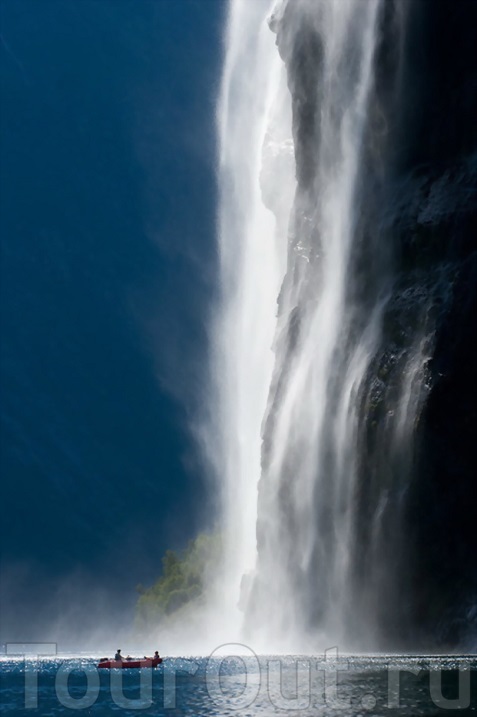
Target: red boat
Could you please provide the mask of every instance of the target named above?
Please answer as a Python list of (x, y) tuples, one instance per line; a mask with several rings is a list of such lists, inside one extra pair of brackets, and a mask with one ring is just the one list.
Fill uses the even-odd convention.
[(158, 658), (154, 659), (128, 660), (127, 659), (121, 660), (109, 660), (105, 659), (100, 661), (97, 666), (99, 668), (117, 668), (121, 669), (128, 668), (137, 668), (156, 667), (162, 663), (162, 658)]

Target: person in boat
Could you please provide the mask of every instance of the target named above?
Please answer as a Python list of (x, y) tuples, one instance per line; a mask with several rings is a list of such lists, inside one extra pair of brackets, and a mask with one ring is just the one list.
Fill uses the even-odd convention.
[(121, 649), (117, 649), (114, 659), (116, 661), (121, 661), (124, 659), (122, 655), (121, 654)]
[(149, 660), (159, 660), (160, 658), (159, 652), (156, 650), (153, 656), (154, 657), (150, 657), (144, 656), (144, 659)]

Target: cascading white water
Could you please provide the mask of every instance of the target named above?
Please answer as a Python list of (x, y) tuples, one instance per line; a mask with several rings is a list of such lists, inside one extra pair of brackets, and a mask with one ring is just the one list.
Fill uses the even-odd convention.
[(285, 269), (286, 255), (286, 234), (279, 222), (287, 221), (293, 197), (293, 148), (291, 140), (291, 118), (284, 66), (277, 53), (273, 36), (265, 22), (272, 6), (269, 0), (235, 0), (230, 3), (225, 42), (226, 54), (217, 115), (217, 124), (220, 144), (219, 165), (220, 203), (218, 217), (218, 240), (220, 275), (220, 304), (213, 321), (211, 373), (211, 415), (205, 440), (210, 461), (217, 478), (223, 519), (226, 562), (218, 585), (220, 606), (214, 619), (214, 628), (223, 636), (238, 640), (243, 617), (238, 607), (242, 576), (255, 568), (256, 556), (257, 487), (260, 474), (261, 428), (273, 367), (272, 341), (275, 329), (277, 297)]
[[(242, 590), (242, 606), (245, 611), (244, 637), (260, 650), (299, 650), (346, 643), (357, 614), (369, 636), (373, 630), (372, 610), (379, 579), (379, 546), (390, 486), (380, 493), (370, 476), (369, 484), (374, 496), (367, 527), (369, 554), (376, 555), (376, 568), (359, 606), (351, 606), (360, 450), (374, 389), (366, 383), (381, 341), (383, 316), (391, 289), (388, 252), (371, 222), (362, 220), (374, 199), (365, 195), (368, 171), (379, 177), (379, 132), (374, 138), (370, 120), (375, 78), (374, 62), (382, 0), (286, 0), (273, 9), (273, 3), (231, 0), (226, 39), (226, 57), (218, 113), (220, 148), (220, 196), (219, 233), (221, 300), (214, 327), (212, 372), (214, 420), (209, 425), (215, 439), (214, 458), (226, 529), (226, 561), (221, 592), (226, 635), (238, 638), (242, 621), (237, 607), (242, 577), (248, 574), (249, 591)], [(279, 56), (266, 21), (272, 14), (271, 28), (278, 33)], [(397, 444), (399, 426), (388, 429)], [(285, 160), (294, 148), (296, 164)], [(424, 358), (423, 354), (415, 364), (418, 375)], [(396, 415), (406, 412), (403, 397)], [(292, 104), (295, 147), (291, 139)]]
[[(227, 632), (236, 635), (241, 621), (237, 609), (241, 577), (256, 568), (257, 489), (260, 476), (261, 427), (271, 382), (274, 358), (271, 350), (276, 324), (276, 303), (285, 268), (285, 224), (295, 183), (293, 163), (280, 162), (280, 168), (263, 165), (267, 142), (284, 154), (291, 144), (291, 99), (284, 86), (285, 68), (266, 23), (275, 3), (233, 0), (230, 5), (226, 43), (226, 56), (218, 113), (220, 141), (220, 186), (219, 241), (222, 297), (215, 327), (214, 374), (217, 378), (215, 470), (224, 489), (223, 503), (226, 531), (226, 565), (223, 584)], [(345, 303), (345, 290), (355, 214), (354, 194), (371, 73), (377, 0), (369, 0), (363, 9), (353, 0), (329, 0), (320, 6), (325, 43), (323, 76), (322, 125), (319, 172), (321, 196), (318, 208), (322, 239), (322, 285), (316, 301), (306, 310), (301, 348), (292, 358), (292, 374), (277, 417), (269, 471), (280, 475), (291, 451), (299, 450), (301, 467), (294, 488), (294, 506), (302, 526), (295, 537), (298, 562), (306, 566), (317, 538), (312, 496), (316, 488), (316, 466), (327, 459), (328, 385), (335, 373), (337, 345), (347, 338), (342, 334), (343, 322), (349, 321), (349, 311)], [(341, 365), (341, 396), (335, 416), (334, 449), (342, 462), (334, 489), (337, 508), (348, 488), (345, 474), (350, 469), (346, 445), (352, 425), (351, 394), (367, 366), (367, 349), (360, 343), (347, 366)], [(302, 276), (286, 292), (282, 313), (286, 315), (301, 301), (306, 281), (306, 265), (314, 248), (298, 249), (291, 257)], [(293, 587), (280, 579), (279, 555), (275, 565), (265, 558), (261, 563), (262, 578), (277, 589), (284, 611), (293, 597)], [(341, 531), (335, 569), (337, 585), (344, 575), (346, 559), (346, 531)], [(355, 73), (345, 66), (349, 42), (356, 48)], [(267, 519), (273, 523), (280, 519), (272, 490)], [(275, 216), (264, 206), (264, 195), (276, 196)], [(279, 627), (273, 619), (265, 633), (266, 642)], [(260, 175), (266, 174), (266, 189), (260, 186)], [(372, 340), (369, 329), (364, 340)]]
[[(281, 298), (281, 321), (286, 325), (294, 310), (299, 310), (299, 337), (286, 357), (277, 352), (276, 373), (287, 375), (270, 401), (271, 422), (264, 472), (261, 505), (261, 549), (257, 580), (260, 584), (247, 614), (255, 632), (263, 635), (263, 644), (298, 649), (310, 644), (307, 635), (309, 623), (301, 613), (312, 615), (311, 621), (323, 634), (322, 641), (345, 639), (346, 598), (353, 510), (351, 500), (356, 474), (357, 396), (378, 338), (382, 301), (377, 301), (357, 336), (352, 336), (358, 322), (357, 307), (348, 299), (353, 241), (360, 210), (357, 187), (361, 180), (360, 163), (371, 86), (379, 0), (369, 0), (364, 4), (351, 0), (329, 0), (319, 3), (302, 3), (301, 12), (314, 24), (322, 45), (321, 69), (316, 78), (320, 97), (316, 120), (319, 126), (314, 148), (315, 180), (307, 190), (306, 209), (296, 205), (295, 233), (299, 235), (288, 261), (288, 280)], [(270, 620), (264, 620), (263, 605), (271, 594), (280, 595)], [(278, 552), (281, 531), (290, 531), (286, 554)], [(300, 576), (316, 573), (314, 584), (301, 584)], [(309, 237), (303, 219), (317, 229), (317, 236)], [(313, 608), (314, 591), (320, 596), (320, 611)], [(288, 561), (296, 563), (290, 573)], [(318, 644), (314, 634), (311, 645)]]

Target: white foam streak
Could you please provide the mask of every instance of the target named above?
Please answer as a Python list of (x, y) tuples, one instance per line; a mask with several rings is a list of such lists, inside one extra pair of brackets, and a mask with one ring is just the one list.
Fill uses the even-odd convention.
[[(314, 301), (306, 300), (307, 287), (304, 278), (296, 283), (284, 303), (284, 315), (288, 314), (297, 304), (302, 307), (300, 340), (290, 361), (288, 382), (276, 416), (270, 468), (267, 477), (269, 488), (281, 480), (291, 481), (289, 507), (298, 516), (299, 528), (292, 536), (296, 563), (305, 572), (315, 551), (334, 551), (334, 560), (323, 587), (317, 574), (317, 589), (329, 591), (328, 612), (323, 621), (334, 639), (343, 611), (340, 596), (348, 571), (348, 543), (350, 532), (350, 495), (356, 471), (353, 452), (356, 424), (353, 400), (366, 371), (379, 333), (380, 306), (376, 311), (351, 356), (346, 356), (347, 326), (352, 322), (353, 307), (346, 304), (349, 263), (355, 224), (357, 219), (355, 201), (363, 134), (366, 122), (368, 97), (372, 83), (372, 63), (378, 2), (369, 1), (362, 7), (352, 0), (322, 3), (322, 36), (325, 43), (322, 78), (321, 129), (315, 221), (321, 236), (321, 288)], [(304, 646), (307, 636), (293, 634), (296, 628), (286, 616), (292, 614), (297, 588), (281, 575), (280, 557), (268, 552), (263, 557), (260, 568), (280, 596), (280, 603), (275, 609), (282, 612), (281, 624), (287, 623), (288, 639)], [(322, 492), (322, 504), (333, 507), (333, 546), (320, 538), (314, 497)], [(355, 79), (342, 75), (349, 48), (354, 49), (358, 66)], [(270, 522), (279, 521), (280, 507), (272, 495), (269, 502)], [(277, 649), (277, 632), (281, 629), (279, 620), (270, 630), (265, 639)], [(292, 476), (289, 466), (289, 454), (296, 454), (299, 459)], [(335, 465), (332, 481), (328, 479), (330, 451), (334, 457)], [(333, 426), (331, 442), (329, 424)]]
[(263, 202), (263, 154), (281, 156), (280, 144), (290, 147), (290, 116), (279, 107), (284, 93), (284, 67), (277, 53), (273, 35), (265, 22), (272, 6), (269, 1), (236, 0), (230, 4), (225, 46), (227, 50), (217, 114), (217, 123), (220, 143), (218, 239), (221, 293), (219, 308), (214, 319), (211, 393), (213, 410), (206, 441), (217, 479), (224, 520), (226, 562), (219, 589), (221, 622), (221, 639), (239, 639), (242, 616), (237, 607), (242, 576), (254, 569), (256, 558), (257, 485), (260, 476), (261, 424), (266, 405), (273, 366), (272, 344), (276, 320), (276, 301), (285, 268), (285, 235), (279, 236), (276, 218)]

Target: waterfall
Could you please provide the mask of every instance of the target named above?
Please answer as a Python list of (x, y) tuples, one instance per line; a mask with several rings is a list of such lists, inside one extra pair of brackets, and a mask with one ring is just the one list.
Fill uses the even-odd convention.
[[(270, 0), (230, 2), (225, 42), (226, 54), (217, 113), (217, 126), (220, 147), (218, 168), (220, 195), (218, 218), (218, 247), (220, 272), (219, 307), (213, 318), (210, 395), (211, 410), (205, 442), (219, 490), (220, 509), (223, 516), (226, 561), (219, 585), (220, 609), (226, 634), (239, 640), (242, 617), (238, 604), (242, 578), (256, 567), (257, 486), (260, 475), (261, 430), (274, 362), (272, 346), (276, 320), (276, 302), (286, 263), (286, 235), (279, 226), (287, 220), (293, 197), (293, 146), (291, 140), (291, 114), (284, 66), (276, 50), (273, 36), (265, 22), (270, 9)], [(277, 184), (270, 182), (270, 174), (274, 175)]]
[[(379, 616), (394, 587), (389, 559), (399, 564), (396, 538), (415, 421), (421, 407), (432, 330), (425, 323), (427, 300), (415, 301), (414, 323), (420, 327), (404, 347), (386, 335), (390, 315), (395, 311), (396, 288), (389, 228), (381, 204), (389, 197), (386, 161), (389, 110), (394, 98), (384, 100), (377, 84), (376, 56), (385, 4), (382, 0), (293, 0), (275, 5), (265, 1), (231, 0), (225, 42), (226, 55), (218, 109), (220, 206), (218, 220), (220, 267), (220, 301), (213, 323), (211, 374), (211, 413), (208, 444), (220, 492), (227, 557), (221, 584), (221, 611), (229, 636), (248, 640), (256, 649), (271, 651), (376, 645)], [(397, 93), (401, 84), (402, 13), (398, 10), (392, 20), (395, 45), (394, 76)]]

